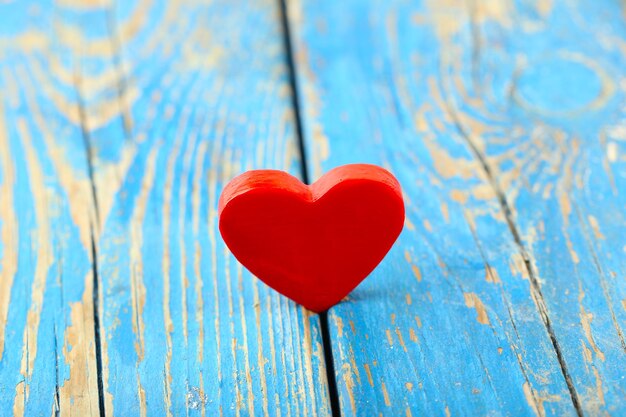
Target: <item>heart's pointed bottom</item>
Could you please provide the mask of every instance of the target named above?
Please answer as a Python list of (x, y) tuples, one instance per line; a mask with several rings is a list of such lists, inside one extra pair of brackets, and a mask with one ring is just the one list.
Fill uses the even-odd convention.
[(305, 300), (299, 301), (286, 295), (281, 293), (281, 295), (285, 296), (308, 310), (313, 312), (317, 314), (320, 314), (327, 311), (331, 308), (341, 303), (352, 290), (350, 290), (344, 295), (338, 298), (336, 297), (331, 298), (322, 300)]

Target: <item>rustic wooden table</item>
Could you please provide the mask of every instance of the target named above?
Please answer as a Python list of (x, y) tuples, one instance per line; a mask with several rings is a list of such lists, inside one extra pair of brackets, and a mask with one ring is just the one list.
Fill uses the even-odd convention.
[[(0, 5), (0, 416), (371, 416), (626, 415), (626, 4), (619, 0), (345, 0), (256, 0), (126, 0), (1, 0)], [(264, 286), (233, 260), (216, 230), (216, 204), (223, 184), (243, 169), (281, 168), (312, 181), (334, 166), (352, 162), (378, 163), (394, 171), (405, 189), (408, 216), (403, 234), (380, 267), (342, 303), (321, 316), (308, 312)]]

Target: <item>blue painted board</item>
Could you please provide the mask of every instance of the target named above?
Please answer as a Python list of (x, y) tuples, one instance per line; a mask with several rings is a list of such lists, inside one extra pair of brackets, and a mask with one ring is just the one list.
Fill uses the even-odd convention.
[(99, 416), (94, 324), (92, 231), (95, 220), (86, 153), (80, 127), (69, 120), (78, 113), (76, 88), (64, 75), (72, 73), (78, 55), (61, 40), (59, 28), (70, 22), (52, 2), (5, 2), (0, 4), (0, 416), (70, 415)]
[(596, 2), (490, 1), (447, 2), (433, 1), (292, 1), (288, 2), (306, 146), (313, 180), (334, 166), (354, 162), (382, 163), (396, 174), (406, 193), (407, 221), (402, 236), (380, 267), (330, 314), (333, 354), (342, 415), (620, 415), (626, 411), (626, 352), (622, 329), (626, 320), (624, 246), (624, 89), (626, 30), (621, 2), (614, 0)]
[[(102, 349), (102, 376), (106, 415), (275, 416), (326, 416), (330, 413), (319, 318), (268, 289), (236, 262), (223, 243), (217, 229), (217, 201), (223, 185), (241, 171), (254, 168), (280, 168), (299, 174), (300, 164), (277, 2), (203, 1), (170, 2), (169, 1), (115, 1), (107, 10), (112, 29), (109, 34), (88, 33), (81, 75), (85, 86), (85, 122), (89, 133), (100, 224), (98, 267)], [(107, 41), (110, 47), (90, 48), (90, 44)]]

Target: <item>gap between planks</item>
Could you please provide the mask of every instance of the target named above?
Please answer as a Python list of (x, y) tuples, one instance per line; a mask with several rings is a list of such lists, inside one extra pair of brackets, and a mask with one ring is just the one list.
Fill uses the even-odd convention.
[[(531, 294), (535, 300), (540, 316), (548, 334), (557, 358), (561, 372), (564, 378), (574, 407), (578, 417), (584, 417), (583, 409), (562, 351), (552, 325), (547, 306), (541, 289), (541, 285), (531, 263), (530, 258), (522, 240), (510, 206), (503, 191), (500, 187), (498, 182), (489, 163), (472, 138), (471, 133), (466, 130), (459, 118), (453, 104), (445, 99), (446, 110), (451, 117), (455, 127), (474, 155), (487, 178), (489, 183), (495, 194), (499, 205), (504, 215), (507, 226), (512, 236), (518, 251), (522, 257), (531, 285)], [(470, 1), (468, 5), (472, 31), (472, 38), (476, 37), (476, 22), (475, 1)], [(473, 39), (472, 46), (472, 61), (473, 65), (480, 52), (480, 44)]]
[(97, 191), (94, 177), (93, 156), (93, 151), (86, 118), (86, 107), (84, 98), (82, 94), (80, 72), (76, 67), (73, 81), (77, 99), (82, 140), (83, 140), (83, 150), (86, 155), (88, 178), (90, 185), (91, 201), (95, 217), (90, 227), (92, 268), (93, 290), (92, 296), (95, 343), (96, 367), (96, 373), (98, 392), (98, 407), (100, 417), (106, 417), (105, 399), (103, 375), (102, 351), (100, 325), (100, 304), (99, 283), (97, 243), (101, 222), (97, 195)]
[(561, 372), (564, 378), (574, 407), (578, 417), (584, 417), (580, 401), (561, 349), (554, 331), (538, 278), (534, 271), (527, 251), (522, 241), (517, 227), (514, 221), (510, 206), (506, 198), (504, 193), (500, 188), (493, 174), (492, 169), (471, 138), (470, 134), (465, 130), (451, 105), (447, 104), (449, 113), (460, 135), (466, 142), (478, 161), (483, 171), (487, 177), (490, 185), (496, 195), (500, 208), (504, 214), (505, 221), (514, 241), (518, 251), (522, 257), (531, 285), (533, 298), (535, 299), (540, 316), (548, 334), (557, 358)]
[[(293, 47), (289, 22), (286, 0), (278, 0), (279, 4), (280, 18), (282, 27), (284, 55), (288, 69), (289, 84), (291, 89), (291, 95), (292, 107), (294, 114), (294, 120), (301, 165), (301, 178), (305, 184), (310, 184), (310, 178), (308, 172), (307, 155), (304, 140), (302, 125), (300, 94), (296, 79), (296, 73)], [(322, 312), (320, 315), (320, 323), (328, 390), (331, 408), (332, 417), (340, 417), (341, 415), (338, 390), (336, 382), (336, 378), (329, 325), (328, 312)]]

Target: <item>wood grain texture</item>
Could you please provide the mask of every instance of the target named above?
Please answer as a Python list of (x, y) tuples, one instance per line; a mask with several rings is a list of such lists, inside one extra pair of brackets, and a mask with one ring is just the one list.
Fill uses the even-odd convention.
[(624, 207), (624, 88), (626, 29), (622, 2), (528, 1), (292, 1), (288, 3), (296, 57), (305, 139), (314, 179), (333, 166), (354, 162), (382, 163), (396, 174), (405, 189), (408, 219), (402, 237), (377, 271), (344, 302), (330, 312), (333, 353), (342, 413), (346, 415), (622, 415), (626, 410), (626, 353), (623, 334), (625, 320)]
[(91, 197), (87, 158), (80, 128), (65, 116), (69, 113), (78, 114), (77, 93), (74, 83), (62, 74), (72, 74), (77, 62), (77, 52), (54, 40), (59, 34), (56, 24), (68, 24), (70, 18), (50, 2), (31, 3), (7, 1), (0, 3), (0, 405), (0, 416), (65, 415), (99, 416), (95, 348), (93, 286), (92, 231), (95, 221), (93, 201)]
[(300, 167), (278, 6), (275, 2), (181, 1), (140, 0), (111, 2), (103, 6), (108, 22), (109, 34), (95, 27), (86, 40), (81, 73), (84, 119), (89, 138), (100, 222), (98, 258), (102, 352), (102, 378), (106, 415), (297, 416), (327, 416), (329, 409), (319, 318), (266, 288), (239, 265), (222, 242), (217, 229), (217, 203), (222, 186), (236, 174), (251, 168), (281, 168), (298, 174)]

